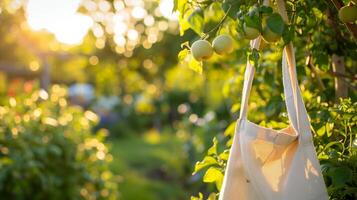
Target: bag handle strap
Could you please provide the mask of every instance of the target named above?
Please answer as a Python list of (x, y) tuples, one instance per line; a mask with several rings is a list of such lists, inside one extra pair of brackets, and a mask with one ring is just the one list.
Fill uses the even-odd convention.
[[(242, 98), (240, 112), (239, 119), (246, 119), (247, 117), (248, 103), (251, 89), (254, 77), (255, 69), (253, 65), (247, 60), (246, 68), (245, 72), (244, 79), (242, 94)], [(260, 45), (261, 40), (261, 36), (259, 36), (259, 37), (255, 39), (250, 41), (250, 47), (253, 49), (258, 49)], [(262, 5), (269, 6), (270, 2), (270, 0), (264, 0)]]
[[(283, 54), (282, 62), (283, 74), (283, 82), (284, 88), (285, 100), (290, 121), (291, 121), (293, 128), (299, 132), (301, 137), (303, 137), (307, 139), (311, 139), (310, 128), (307, 113), (302, 99), (298, 84), (296, 73), (296, 66), (294, 52), (292, 43), (290, 43), (284, 47)], [(255, 70), (254, 66), (247, 60), (247, 64), (244, 77), (244, 81), (242, 95), (242, 99), (240, 113), (240, 119), (247, 119), (248, 102), (253, 81)], [(288, 17), (286, 12), (284, 0), (277, 0), (278, 11), (281, 16), (286, 23), (288, 22)], [(256, 38), (258, 39), (252, 40), (250, 44), (251, 48), (258, 48), (261, 41), (261, 37)], [(264, 5), (269, 5), (269, 0), (264, 0)]]
[[(248, 60), (247, 63), (244, 76), (244, 80), (242, 93), (242, 97), (240, 113), (239, 119), (244, 119), (247, 117), (248, 103), (251, 89), (254, 77), (255, 69), (253, 65)], [(258, 48), (261, 41), (261, 37), (259, 37), (256, 39), (251, 41), (250, 44), (251, 48)]]
[[(299, 110), (297, 106), (298, 99), (297, 92), (298, 81), (297, 80), (295, 60), (294, 52), (292, 43), (290, 42), (289, 44), (284, 47), (283, 53), (282, 64), (283, 76), (284, 94), (287, 96), (291, 94), (292, 92), (292, 96), (293, 100), (291, 101), (290, 101), (290, 96), (289, 98), (285, 97), (285, 98), (289, 100), (284, 100), (286, 101), (286, 105), (288, 112), (289, 118), (293, 126), (296, 130), (299, 130), (298, 117), (299, 119)], [(277, 0), (277, 5), (278, 11), (285, 23), (288, 23), (289, 21), (287, 14), (285, 5), (284, 0)], [(286, 72), (287, 67), (288, 69), (288, 75)], [(289, 87), (289, 89), (285, 88)]]
[(296, 64), (295, 60), (294, 51), (291, 44), (285, 46), (282, 60), (283, 82), (284, 87), (285, 101), (289, 117), (290, 122), (291, 122), (294, 129), (298, 131), (300, 139), (300, 142), (304, 142), (304, 143), (312, 141), (310, 127), (309, 119), (301, 94), (297, 79), (296, 68)]
[[(291, 42), (285, 46), (282, 61), (283, 74), (284, 94), (288, 95), (292, 93), (292, 98), (286, 96), (286, 105), (288, 112), (289, 118), (294, 128), (299, 132), (300, 142), (306, 143), (312, 141), (312, 137), (310, 129), (310, 125), (308, 116), (301, 94), (297, 78), (296, 68), (296, 64), (295, 55), (292, 43)], [(277, 0), (277, 5), (279, 14), (281, 15), (286, 24), (289, 22), (285, 6), (284, 0)], [(287, 91), (291, 89), (291, 92)]]

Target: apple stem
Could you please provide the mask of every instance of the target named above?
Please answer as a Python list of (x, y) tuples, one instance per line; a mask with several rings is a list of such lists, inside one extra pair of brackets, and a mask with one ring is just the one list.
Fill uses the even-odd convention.
[(205, 39), (205, 40), (209, 38), (211, 33), (215, 32), (215, 31), (219, 30), (225, 21), (232, 7), (232, 5), (230, 5), (228, 9), (227, 10), (227, 11), (219, 23), (213, 28), (207, 32), (203, 34), (203, 37), (202, 35), (201, 39)]

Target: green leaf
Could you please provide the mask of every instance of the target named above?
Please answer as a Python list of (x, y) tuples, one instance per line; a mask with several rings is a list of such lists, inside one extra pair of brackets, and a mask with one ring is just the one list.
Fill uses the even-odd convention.
[(261, 12), (263, 14), (270, 14), (274, 11), (273, 10), (271, 7), (267, 6), (260, 6), (259, 8), (259, 12)]
[(207, 199), (208, 200), (216, 200), (217, 194), (215, 193), (211, 193)]
[(174, 2), (173, 0), (174, 4), (172, 12), (176, 11), (178, 8), (178, 4), (179, 0), (174, 0)]
[(227, 147), (231, 147), (233, 143), (233, 138), (231, 138), (227, 141), (226, 145)]
[(220, 180), (223, 176), (222, 172), (218, 169), (214, 167), (210, 167), (206, 172), (203, 178), (203, 181), (207, 183), (216, 182), (214, 181)]
[(236, 19), (237, 15), (238, 11), (239, 12), (241, 4), (241, 2), (236, 0), (226, 0), (222, 3), (222, 7), (223, 11), (227, 14), (227, 16), (233, 19)]
[(216, 137), (213, 138), (213, 143), (212, 147), (209, 148), (207, 154), (208, 155), (217, 155), (217, 147), (218, 141)]
[(283, 37), (283, 40), (285, 44), (287, 44), (292, 41), (295, 35), (294, 26), (285, 26), (282, 37)]
[(332, 132), (334, 125), (334, 123), (329, 123), (329, 122), (325, 124), (317, 130), (317, 132), (318, 136), (322, 136), (326, 133), (329, 138), (332, 134)]
[(181, 15), (182, 13), (182, 16), (185, 10), (185, 8), (187, 4), (188, 0), (174, 0), (173, 12), (174, 11), (179, 11)]
[(328, 137), (330, 137), (332, 135), (333, 131), (332, 131), (334, 127), (334, 123), (327, 123), (326, 126), (326, 132)]
[(339, 168), (334, 168), (329, 171), (329, 174), (332, 180), (332, 184), (336, 187), (343, 187), (345, 184), (351, 180), (353, 174), (352, 173), (351, 169), (350, 169), (347, 167), (337, 167)]
[(202, 62), (196, 60), (191, 56), (193, 55), (191, 55), (188, 62), (189, 68), (190, 68), (196, 72), (200, 74), (202, 74), (203, 69), (202, 64)]
[(218, 164), (218, 163), (215, 158), (214, 158), (210, 156), (206, 156), (203, 160), (204, 161), (198, 162), (195, 164), (194, 174), (198, 172), (206, 167), (213, 165)]
[(335, 146), (339, 147), (340, 151), (341, 150), (344, 148), (342, 144), (340, 144), (342, 143), (338, 141), (334, 141), (329, 143), (324, 147), (324, 150), (328, 150), (330, 147)]
[(329, 169), (334, 166), (330, 163), (322, 163), (321, 166), (321, 171), (323, 174), (328, 173)]
[(220, 154), (219, 155), (219, 159), (226, 161), (228, 160), (229, 156), (229, 150), (226, 150)]
[(281, 16), (277, 13), (272, 13), (267, 19), (267, 26), (268, 26), (270, 30), (279, 35), (282, 35), (283, 33), (285, 24)]
[(312, 7), (312, 11), (317, 19), (322, 19), (324, 15), (318, 8), (314, 7), (313, 9)]
[(319, 136), (323, 136), (325, 134), (326, 130), (326, 126), (325, 125), (323, 126), (317, 130), (317, 135)]
[(200, 197), (197, 197), (191, 196), (191, 200), (203, 200), (203, 195), (200, 191), (199, 196)]
[(189, 41), (184, 41), (186, 42), (181, 43), (180, 47), (183, 49), (187, 47), (189, 49), (190, 46)]
[(218, 169), (214, 167), (210, 167), (206, 172), (203, 178), (203, 182), (210, 183), (215, 182), (216, 184), (217, 189), (219, 190), (221, 187), (222, 182), (224, 177), (222, 172)]
[(237, 104), (233, 104), (231, 107), (230, 112), (233, 113), (237, 112), (241, 107), (240, 103), (235, 103)]
[(185, 31), (189, 29), (190, 27), (190, 25), (188, 21), (184, 19), (179, 18), (181, 19), (179, 19), (180, 29), (180, 36), (183, 36)]
[(190, 25), (190, 28), (195, 31), (198, 35), (202, 35), (201, 34), (203, 30), (204, 24), (204, 15), (202, 9), (196, 9), (196, 10), (192, 12), (190, 16), (189, 16), (187, 20)]
[(259, 51), (255, 49), (251, 49), (253, 50), (250, 52), (248, 52), (248, 58), (249, 60), (254, 66), (255, 67), (257, 68), (258, 67), (258, 63), (260, 56)]
[(178, 57), (179, 61), (181, 61), (185, 60), (185, 59), (189, 54), (189, 50), (188, 49), (184, 49), (179, 52)]
[(56, 145), (52, 144), (51, 143), (48, 147), (49, 152), (53, 154), (54, 155), (58, 156), (62, 154), (62, 152), (61, 148)]
[(224, 135), (227, 136), (233, 136), (234, 135), (235, 125), (236, 127), (236, 122), (232, 122), (226, 129), (224, 132)]
[(246, 25), (246, 26), (258, 29), (259, 30), (261, 30), (261, 21), (258, 15), (254, 15), (250, 16), (246, 15), (245, 19), (244, 17), (244, 21)]
[(174, 8), (172, 9), (179, 11), (179, 16), (180, 32), (180, 36), (182, 36), (186, 30), (190, 28), (190, 25), (187, 20), (185, 16), (189, 14), (193, 10), (188, 9), (187, 4), (188, 0), (175, 0), (174, 3)]

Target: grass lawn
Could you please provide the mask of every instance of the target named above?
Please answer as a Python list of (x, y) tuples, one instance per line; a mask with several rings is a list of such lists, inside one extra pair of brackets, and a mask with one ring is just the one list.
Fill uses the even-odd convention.
[(119, 184), (119, 190), (121, 194), (121, 199), (126, 200), (180, 200), (189, 198), (184, 190), (185, 174), (184, 169), (186, 164), (186, 160), (182, 142), (177, 139), (174, 134), (161, 134), (152, 131), (140, 137), (124, 138), (118, 138), (110, 140), (111, 148), (111, 153), (114, 159), (111, 164), (111, 168), (114, 173), (121, 176), (122, 180)]

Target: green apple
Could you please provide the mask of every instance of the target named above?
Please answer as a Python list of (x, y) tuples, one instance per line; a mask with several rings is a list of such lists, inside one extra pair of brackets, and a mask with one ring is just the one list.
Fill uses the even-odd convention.
[(213, 54), (213, 49), (211, 45), (208, 41), (204, 40), (197, 40), (192, 44), (191, 49), (192, 56), (198, 61), (206, 60), (210, 58)]
[(347, 23), (352, 23), (356, 21), (357, 19), (357, 6), (355, 5), (349, 5), (342, 7), (339, 11), (339, 18), (342, 22)]
[(243, 26), (244, 30), (244, 37), (247, 39), (252, 40), (256, 38), (260, 35), (260, 31), (257, 28), (251, 27), (245, 25)]
[(264, 27), (262, 35), (263, 38), (266, 42), (271, 43), (277, 42), (281, 37), (282, 36), (274, 32), (267, 26), (265, 27)]
[(222, 34), (224, 35), (220, 35), (215, 38), (212, 43), (214, 51), (218, 54), (220, 55), (225, 54), (231, 53), (233, 50), (233, 40), (230, 35)]

